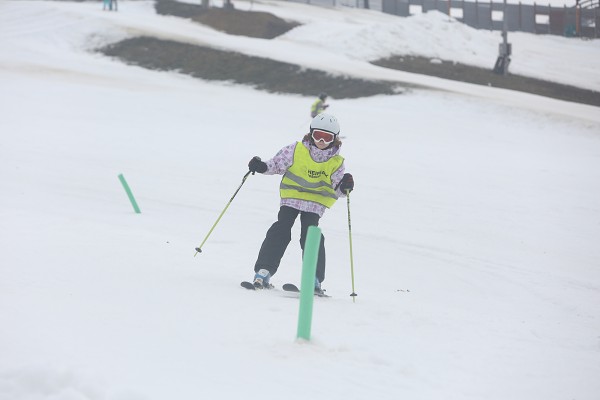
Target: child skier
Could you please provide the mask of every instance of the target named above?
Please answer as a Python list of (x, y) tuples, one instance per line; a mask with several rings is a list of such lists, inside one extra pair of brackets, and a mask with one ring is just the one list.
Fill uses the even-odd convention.
[[(331, 115), (323, 113), (314, 117), (310, 125), (310, 132), (299, 142), (291, 144), (283, 148), (270, 160), (264, 162), (257, 156), (253, 157), (248, 164), (250, 171), (269, 175), (278, 174), (283, 175), (280, 187), (281, 202), (277, 220), (267, 232), (254, 267), (255, 274), (253, 283), (256, 288), (270, 288), (269, 279), (276, 273), (286, 249), (291, 239), (291, 228), (300, 213), (301, 229), (300, 245), (303, 250), (309, 226), (317, 226), (326, 209), (331, 207), (340, 196), (345, 196), (346, 192), (354, 189), (353, 175), (345, 173), (344, 158), (339, 155), (341, 143), (338, 137), (340, 129), (337, 119)], [(324, 238), (322, 234), (318, 257), (315, 281), (315, 292), (322, 293), (321, 284), (325, 278), (325, 257)]]
[(329, 105), (325, 103), (327, 98), (328, 97), (326, 93), (322, 92), (321, 92), (318, 97), (313, 103), (311, 106), (311, 117), (313, 118), (319, 114), (325, 111), (329, 106)]

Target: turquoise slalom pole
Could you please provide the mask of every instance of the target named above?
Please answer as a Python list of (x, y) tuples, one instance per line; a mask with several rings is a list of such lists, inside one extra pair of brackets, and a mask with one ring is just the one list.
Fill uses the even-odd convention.
[(310, 340), (311, 331), (315, 281), (316, 268), (321, 238), (321, 229), (316, 226), (309, 226), (304, 249), (300, 296), (300, 302), (297, 335), (298, 339)]
[(135, 212), (139, 214), (141, 212), (133, 195), (131, 190), (128, 185), (123, 175), (124, 174), (119, 174), (118, 177), (127, 194)]

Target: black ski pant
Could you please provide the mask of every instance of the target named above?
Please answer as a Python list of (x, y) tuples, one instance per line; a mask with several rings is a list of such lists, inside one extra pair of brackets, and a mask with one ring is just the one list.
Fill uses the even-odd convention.
[[(276, 273), (286, 249), (291, 240), (291, 230), (298, 215), (300, 213), (301, 229), (300, 245), (303, 251), (309, 226), (318, 226), (320, 218), (318, 214), (307, 212), (303, 212), (287, 206), (282, 206), (278, 214), (278, 220), (270, 227), (262, 244), (254, 269), (256, 273), (261, 269), (266, 269), (273, 275)], [(325, 278), (325, 256), (324, 237), (322, 234), (318, 257), (316, 272), (316, 276), (319, 280), (319, 282), (323, 282)]]

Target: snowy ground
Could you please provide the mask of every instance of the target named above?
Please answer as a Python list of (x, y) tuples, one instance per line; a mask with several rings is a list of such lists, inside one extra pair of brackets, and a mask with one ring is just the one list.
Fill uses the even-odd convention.
[[(393, 40), (378, 30), (377, 46), (357, 39), (375, 22), (392, 18), (363, 10), (331, 10), (279, 2), (255, 2), (253, 6), (313, 24), (273, 41), (233, 37), (171, 17), (155, 16), (151, 2), (120, 2), (120, 13), (102, 12), (99, 3), (1, 1), (0, 6), (0, 370), (0, 400), (163, 400), (255, 398), (260, 399), (491, 399), (596, 400), (600, 395), (600, 247), (600, 115), (599, 108), (392, 71), (369, 65), (365, 60), (404, 48), (446, 58), (442, 46), (451, 42), (459, 61), (477, 64), (494, 56), (499, 38), (495, 34), (460, 28), (431, 14), (395, 22), (399, 27), (415, 24)], [(239, 281), (250, 278), (258, 248), (278, 209), (278, 177), (250, 176), (197, 258), (194, 252), (239, 184), (251, 156), (267, 157), (305, 134), (311, 97), (267, 94), (245, 87), (199, 81), (173, 73), (160, 73), (127, 66), (86, 50), (139, 32), (218, 46), (368, 77), (373, 75), (424, 84), (433, 90), (418, 90), (402, 95), (331, 101), (330, 111), (341, 120), (347, 169), (357, 180), (351, 203), (357, 302), (352, 303), (346, 203), (340, 200), (321, 220), (329, 257), (325, 286), (332, 299), (316, 299), (311, 342), (295, 342), (299, 303), (277, 291), (254, 293), (239, 288)], [(543, 64), (546, 78), (577, 85), (586, 82), (600, 87), (600, 42), (515, 34), (515, 52), (535, 47), (525, 58), (515, 53), (514, 71), (534, 71)], [(301, 261), (296, 232), (274, 283), (299, 282)], [(116, 175), (126, 176), (143, 213), (135, 215)], [(317, 48), (315, 29), (330, 38)], [(429, 23), (431, 35), (416, 29)], [(565, 54), (548, 65), (543, 60)], [(330, 18), (332, 32), (322, 22)]]

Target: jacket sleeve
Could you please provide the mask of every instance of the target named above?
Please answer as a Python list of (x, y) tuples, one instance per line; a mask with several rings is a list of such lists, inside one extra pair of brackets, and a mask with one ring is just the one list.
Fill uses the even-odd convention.
[(270, 175), (274, 175), (276, 174), (283, 175), (292, 164), (296, 143), (294, 143), (285, 147), (278, 151), (276, 155), (271, 159), (266, 161), (267, 167), (267, 171), (263, 174)]

